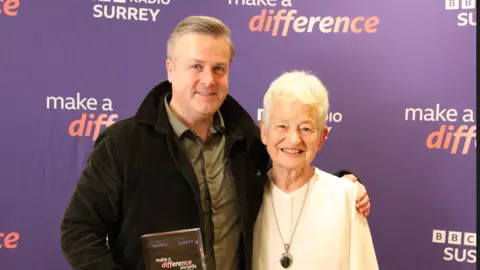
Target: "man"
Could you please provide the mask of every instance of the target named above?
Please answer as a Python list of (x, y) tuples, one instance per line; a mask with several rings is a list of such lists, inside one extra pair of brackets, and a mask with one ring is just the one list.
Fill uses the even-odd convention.
[(268, 171), (269, 180), (266, 186), (262, 203), (254, 228), (253, 270), (273, 270), (282, 268), (293, 270), (314, 270), (318, 269), (339, 270), (372, 270), (379, 269), (368, 224), (365, 218), (358, 214), (355, 208), (357, 186), (346, 179), (340, 179), (311, 165), (317, 153), (321, 148), (328, 133), (325, 121), (329, 106), (327, 91), (319, 79), (313, 75), (306, 72), (294, 71), (285, 73), (272, 82), (264, 98), (264, 118), (260, 123), (261, 137), (272, 160), (272, 168)]
[[(257, 125), (248, 114), (228, 93), (228, 78), (231, 62), (234, 57), (234, 48), (230, 38), (230, 30), (220, 21), (210, 17), (194, 16), (184, 20), (177, 25), (168, 40), (166, 66), (169, 80), (159, 84), (147, 95), (134, 117), (117, 122), (100, 134), (74, 192), (61, 225), (61, 246), (68, 263), (75, 269), (100, 269), (104, 270), (123, 269), (144, 269), (140, 238), (143, 234), (200, 227), (205, 248), (205, 253), (208, 269), (226, 270), (239, 269), (251, 269), (253, 227), (261, 203), (266, 175), (269, 165), (269, 157), (261, 141)], [(364, 193), (359, 200), (359, 211), (369, 211), (368, 197)], [(108, 235), (108, 248), (105, 240)]]

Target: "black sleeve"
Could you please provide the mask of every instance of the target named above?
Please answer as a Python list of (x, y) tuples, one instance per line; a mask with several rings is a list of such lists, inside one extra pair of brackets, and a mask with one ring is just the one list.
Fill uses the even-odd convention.
[(357, 175), (350, 171), (346, 170), (340, 170), (332, 174), (335, 175), (338, 177), (343, 177), (344, 175), (351, 174), (355, 175), (356, 178), (357, 176), (358, 182), (359, 182), (363, 184), (360, 180), (360, 179)]
[(74, 191), (61, 223), (61, 231), (60, 238), (61, 246), (64, 256), (69, 264), (73, 269), (92, 270), (122, 270), (120, 266), (116, 264), (111, 253), (106, 244), (107, 233), (113, 229), (119, 217), (119, 208), (122, 191), (122, 177), (120, 172), (116, 146), (112, 138), (103, 133), (97, 140), (93, 150), (88, 158), (86, 167), (82, 173)]

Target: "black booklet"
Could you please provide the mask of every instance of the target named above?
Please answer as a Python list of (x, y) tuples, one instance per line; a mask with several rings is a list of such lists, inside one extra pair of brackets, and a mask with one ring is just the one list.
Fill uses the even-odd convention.
[(142, 244), (145, 262), (146, 264), (146, 270), (173, 269), (190, 269), (207, 270), (204, 254), (200, 228), (190, 229), (158, 233), (148, 234), (142, 236)]

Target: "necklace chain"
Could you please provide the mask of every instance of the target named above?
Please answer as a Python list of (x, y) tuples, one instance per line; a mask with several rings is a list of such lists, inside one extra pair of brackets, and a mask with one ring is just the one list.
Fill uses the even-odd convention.
[(310, 178), (307, 184), (307, 188), (300, 211), (299, 215), (296, 222), (292, 233), (290, 239), (289, 243), (286, 243), (281, 233), (277, 217), (273, 200), (273, 185), (271, 190), (272, 192), (271, 202), (273, 210), (277, 228), (279, 234), (283, 244), (284, 244), (284, 248), (287, 253), (289, 252), (289, 249), (293, 240), (294, 235), (296, 231), (299, 221), (303, 212), (303, 209), (305, 204), (309, 189), (310, 182)]

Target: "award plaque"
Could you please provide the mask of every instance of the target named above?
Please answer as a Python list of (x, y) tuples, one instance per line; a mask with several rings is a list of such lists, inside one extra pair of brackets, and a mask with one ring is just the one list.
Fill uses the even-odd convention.
[(145, 263), (146, 265), (146, 270), (175, 269), (190, 269), (207, 270), (204, 254), (200, 228), (193, 228), (195, 229), (190, 229), (167, 232), (148, 234), (141, 236)]

